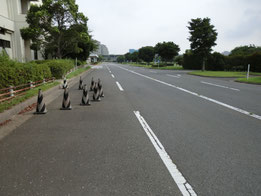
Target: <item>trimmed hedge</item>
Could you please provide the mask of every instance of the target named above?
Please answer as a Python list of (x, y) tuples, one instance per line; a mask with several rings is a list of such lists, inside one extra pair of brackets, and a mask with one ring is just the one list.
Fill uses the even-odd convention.
[(53, 77), (56, 77), (54, 78), (59, 79), (63, 77), (67, 72), (73, 68), (74, 68), (74, 61), (72, 60), (68, 60), (60, 59), (58, 60), (49, 60), (37, 62), (38, 63), (42, 63), (42, 65), (47, 65), (49, 67)]
[(54, 77), (58, 79), (63, 77), (68, 71), (74, 67), (74, 61), (70, 60), (50, 60), (38, 61), (27, 63), (21, 63), (16, 61), (10, 60), (8, 56), (4, 54), (0, 54), (0, 89), (8, 87), (11, 85), (13, 86), (17, 86), (21, 84), (25, 84), (31, 81), (37, 81), (41, 80), (45, 78), (49, 78)]

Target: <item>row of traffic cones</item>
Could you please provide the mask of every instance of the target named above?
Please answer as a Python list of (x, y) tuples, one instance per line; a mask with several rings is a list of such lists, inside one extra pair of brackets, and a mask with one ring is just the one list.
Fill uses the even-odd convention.
[[(104, 95), (101, 81), (98, 78), (98, 82), (95, 82), (92, 77), (92, 79), (90, 89), (90, 91), (93, 91), (93, 101), (100, 101), (102, 96), (103, 98), (104, 96)], [(69, 98), (68, 87), (67, 89), (68, 85), (66, 79), (64, 79), (64, 83), (63, 86), (64, 92), (62, 106), (61, 110), (71, 110), (72, 108), (71, 103)], [(83, 93), (81, 103), (80, 105), (84, 106), (88, 106), (91, 105), (90, 102), (89, 96), (88, 89), (86, 84), (83, 85), (83, 82), (80, 76), (79, 86), (78, 90), (83, 90)], [(37, 104), (36, 111), (34, 114), (43, 114), (47, 113), (47, 110), (44, 103), (43, 102), (43, 97), (41, 89), (39, 89), (38, 94)]]

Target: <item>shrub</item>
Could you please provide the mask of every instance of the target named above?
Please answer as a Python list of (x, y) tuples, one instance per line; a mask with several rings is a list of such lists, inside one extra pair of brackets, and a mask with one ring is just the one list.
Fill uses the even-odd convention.
[(3, 88), (11, 86), (9, 85), (16, 86), (21, 84), (25, 84), (31, 81), (36, 81), (41, 80), (45, 78), (50, 78), (52, 77), (51, 72), (49, 67), (45, 65), (38, 65), (35, 63), (13, 63), (15, 64), (4, 66), (0, 66), (0, 89)]
[(201, 58), (198, 58), (200, 57), (194, 54), (190, 51), (186, 51), (186, 52), (183, 56), (183, 65), (182, 65), (184, 69), (188, 69), (199, 70), (203, 67), (202, 66)]
[(206, 70), (217, 71), (223, 71), (225, 67), (225, 56), (217, 52), (215, 52), (209, 56), (206, 63)]
[(39, 64), (45, 65), (49, 67), (52, 75), (54, 77), (57, 79), (59, 79), (63, 77), (68, 71), (74, 67), (74, 61), (72, 60), (68, 60), (61, 59), (57, 60), (54, 60), (38, 61)]

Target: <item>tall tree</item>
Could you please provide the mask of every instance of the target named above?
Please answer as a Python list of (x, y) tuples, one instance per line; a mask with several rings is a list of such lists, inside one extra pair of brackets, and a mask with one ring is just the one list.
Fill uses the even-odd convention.
[(161, 43), (157, 43), (155, 47), (155, 53), (156, 53), (161, 57), (163, 61), (167, 62), (168, 61), (173, 61), (173, 58), (178, 55), (178, 53), (180, 50), (179, 46), (172, 42), (165, 42)]
[(190, 45), (191, 49), (195, 55), (197, 55), (201, 58), (202, 64), (202, 71), (206, 70), (205, 69), (205, 63), (207, 56), (211, 53), (212, 49), (212, 47), (216, 45), (217, 33), (215, 28), (214, 30), (214, 26), (210, 24), (210, 18), (206, 18), (200, 19), (202, 18), (198, 18), (196, 19), (192, 19), (189, 23), (188, 30), (189, 28), (190, 37), (188, 38), (191, 43)]
[(44, 0), (41, 6), (32, 5), (29, 10), (27, 15), (26, 20), (29, 25), (29, 27), (21, 29), (21, 34), (24, 40), (32, 39), (32, 43), (31, 48), (37, 50), (44, 49), (45, 53), (45, 56), (50, 56), (57, 58), (62, 58), (67, 57), (72, 55), (77, 56), (77, 53), (82, 59), (86, 59), (89, 53), (89, 51), (93, 49), (95, 45), (89, 34), (87, 24), (88, 18), (82, 13), (78, 12), (78, 5), (75, 4), (75, 0)]
[(154, 57), (155, 52), (154, 51), (154, 47), (150, 46), (148, 46), (140, 48), (138, 54), (139, 52), (139, 58), (148, 63), (152, 62)]

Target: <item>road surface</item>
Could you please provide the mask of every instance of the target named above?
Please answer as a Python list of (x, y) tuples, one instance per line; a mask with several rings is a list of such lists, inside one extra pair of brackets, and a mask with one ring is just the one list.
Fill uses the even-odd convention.
[(236, 83), (228, 79), (216, 79), (199, 77), (187, 75), (186, 71), (154, 70), (111, 63), (103, 63), (92, 70), (83, 80), (89, 87), (92, 76), (96, 81), (99, 77), (102, 82), (105, 95), (101, 102), (91, 102), (91, 106), (80, 106), (82, 91), (78, 90), (78, 84), (69, 87), (69, 94), (73, 109), (69, 111), (59, 110), (62, 104), (63, 96), (59, 97), (47, 106), (48, 114), (34, 116), (0, 141), (0, 195), (207, 195), (234, 195), (238, 196), (255, 195), (261, 195), (261, 97), (261, 86)]

